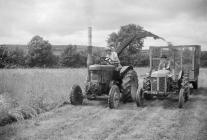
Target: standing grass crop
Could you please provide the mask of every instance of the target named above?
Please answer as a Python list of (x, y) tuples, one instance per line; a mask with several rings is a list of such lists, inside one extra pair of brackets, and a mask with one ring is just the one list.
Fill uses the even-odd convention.
[[(79, 68), (77, 69), (4, 69), (0, 71), (0, 104), (4, 104), (4, 107), (0, 109), (0, 120), (5, 117), (5, 113), (6, 114), (13, 117), (12, 119), (19, 120), (26, 119), (34, 116), (42, 112), (48, 111), (61, 105), (65, 102), (69, 102), (69, 96), (72, 85), (76, 83), (80, 85), (83, 90), (87, 75), (87, 68)], [(139, 76), (145, 73), (146, 68), (135, 68)]]
[[(69, 95), (71, 86), (75, 83), (79, 83), (83, 86), (86, 76), (85, 78), (86, 73), (86, 69), (14, 69), (9, 70), (0, 70), (0, 96), (1, 94), (0, 102), (4, 105), (1, 109), (1, 117), (6, 117), (2, 115), (3, 114), (8, 113), (13, 116), (18, 120), (18, 118), (22, 118), (17, 112), (23, 113), (23, 118), (28, 118), (29, 118), (30, 114), (34, 114), (32, 109), (35, 109), (37, 113), (39, 113), (50, 110), (60, 105), (64, 102), (68, 102)], [(30, 113), (25, 113), (25, 110)], [(16, 108), (16, 110), (12, 109)]]

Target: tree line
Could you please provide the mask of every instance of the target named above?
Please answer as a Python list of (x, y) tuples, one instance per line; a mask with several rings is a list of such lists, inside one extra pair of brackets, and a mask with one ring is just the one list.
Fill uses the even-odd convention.
[[(27, 52), (20, 48), (10, 49), (6, 47), (0, 47), (0, 68), (32, 68), (36, 67), (41, 68), (51, 68), (74, 67), (86, 67), (87, 53), (86, 49), (83, 51), (77, 50), (77, 45), (68, 45), (63, 51), (60, 55), (54, 55), (54, 52), (52, 50), (52, 45), (46, 40), (39, 36), (34, 36), (31, 40), (27, 45)], [(139, 38), (135, 38), (126, 48), (119, 57), (122, 65), (129, 65), (141, 67), (145, 66), (149, 66), (149, 56), (145, 55), (140, 52), (144, 44), (144, 40)], [(144, 28), (138, 25), (132, 24), (127, 24), (129, 25), (122, 26), (118, 32), (114, 32), (110, 34), (107, 40), (108, 45), (112, 43), (116, 50), (119, 45), (132, 35), (136, 33), (143, 32)], [(100, 56), (103, 56), (103, 49), (99, 51), (94, 51), (93, 54), (94, 62), (99, 63)], [(201, 53), (201, 67), (207, 67), (207, 51)]]
[[(36, 67), (39, 68), (59, 68), (70, 67), (74, 68), (81, 67), (86, 67), (87, 53), (88, 52), (83, 50), (81, 51), (77, 50), (77, 46), (75, 45), (68, 45), (59, 56), (55, 55), (54, 54), (52, 50), (52, 45), (41, 37), (39, 36), (34, 36), (31, 40), (27, 45), (28, 49), (28, 52), (26, 52), (22, 49), (17, 47), (17, 48), (12, 49), (5, 46), (0, 47), (0, 68), (32, 68)], [(148, 66), (149, 66), (149, 56), (145, 54), (145, 55), (140, 52), (132, 53), (127, 51), (122, 55), (120, 56), (120, 60), (122, 65), (131, 65), (139, 67)], [(201, 67), (207, 67), (207, 51), (203, 51), (202, 53), (201, 51)], [(98, 64), (100, 56), (103, 56), (103, 50), (104, 49), (100, 50), (93, 53), (94, 62)], [(130, 55), (126, 55), (129, 54), (130, 53)]]
[(68, 45), (68, 46), (63, 52), (60, 56), (54, 55), (53, 51), (52, 50), (52, 46), (49, 42), (49, 41), (44, 40), (42, 37), (38, 36), (34, 36), (31, 40), (27, 45), (27, 52), (25, 51), (21, 48), (15, 47), (17, 48), (9, 48), (5, 46), (1, 46), (0, 49), (0, 68), (35, 68), (33, 67), (42, 68), (48, 68), (69, 67), (82, 67), (86, 66), (86, 54), (81, 53), (83, 52), (78, 52), (75, 45)]
[[(60, 55), (54, 55), (53, 51), (52, 50), (52, 45), (41, 37), (39, 36), (34, 36), (31, 40), (27, 45), (28, 52), (22, 49), (17, 47), (12, 49), (8, 47), (4, 46), (0, 46), (0, 68), (36, 68), (34, 67), (41, 68), (55, 68), (74, 67), (86, 67), (87, 53), (87, 51), (81, 50), (83, 51), (77, 50), (77, 45), (68, 45), (63, 51)], [(137, 66), (147, 66), (148, 64), (148, 56), (144, 57), (139, 57), (141, 56), (137, 55), (137, 58), (141, 58), (139, 59), (129, 61), (130, 59), (126, 55), (124, 60), (122, 57), (121, 60), (122, 65), (129, 65), (129, 62), (133, 62), (132, 65)], [(99, 61), (100, 56), (103, 56), (103, 50), (99, 49), (101, 50), (93, 52), (93, 56), (95, 64), (96, 63), (100, 62)]]

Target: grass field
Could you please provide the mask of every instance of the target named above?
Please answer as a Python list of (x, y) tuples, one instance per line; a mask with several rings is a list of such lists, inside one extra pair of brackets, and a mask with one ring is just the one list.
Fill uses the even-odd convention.
[[(82, 68), (78, 69), (15, 69), (5, 70), (5, 69), (0, 71), (0, 94), (5, 93), (9, 94), (9, 96), (13, 97), (19, 101), (21, 101), (19, 103), (23, 102), (25, 104), (31, 96), (50, 96), (52, 99), (55, 95), (55, 100), (60, 97), (63, 96), (67, 96), (71, 87), (74, 83), (77, 83), (81, 85), (81, 87), (84, 87), (84, 83), (86, 79), (87, 75), (87, 69), (85, 68)], [(136, 70), (139, 76), (144, 74), (146, 72), (147, 68), (136, 68)]]
[[(1, 103), (0, 110), (0, 120), (8, 116), (8, 112), (11, 115), (21, 119), (23, 116), (19, 114), (17, 110), (28, 110), (25, 112), (34, 112), (33, 109), (35, 109), (37, 113), (39, 113), (50, 110), (62, 104), (66, 101), (68, 101), (71, 86), (75, 83), (79, 84), (83, 87), (86, 76), (86, 69), (13, 69), (9, 70), (0, 70), (0, 105)], [(16, 108), (16, 110), (12, 109)]]
[[(65, 102), (69, 101), (68, 99), (71, 87), (74, 83), (79, 84), (84, 91), (84, 85), (86, 80), (87, 74), (87, 68), (71, 69), (66, 69), (12, 69), (8, 70), (4, 69), (0, 71), (0, 103), (2, 104), (1, 108), (1, 114), (7, 114), (8, 110), (12, 110), (12, 115), (15, 111), (15, 116), (22, 118), (17, 112), (17, 110), (30, 110), (29, 112), (34, 112), (27, 108), (34, 108), (38, 113), (50, 110), (61, 105)], [(136, 68), (137, 73), (140, 75), (144, 74), (147, 68)], [(6, 116), (0, 115), (0, 120)], [(14, 111), (12, 109), (14, 108), (18, 109)]]
[[(32, 107), (36, 109), (41, 109), (46, 111), (58, 106), (67, 101), (69, 96), (70, 90), (73, 84), (79, 84), (84, 91), (84, 85), (86, 80), (87, 74), (87, 69), (85, 68), (73, 69), (69, 68), (67, 69), (10, 69), (8, 70), (4, 69), (0, 71), (0, 104), (2, 104), (0, 112), (4, 112), (10, 109), (20, 106), (27, 106)], [(139, 80), (140, 87), (142, 83), (142, 77), (148, 70), (148, 68), (134, 68), (138, 74)], [(205, 69), (201, 69), (202, 72)]]
[[(3, 104), (5, 112), (9, 109), (19, 106), (23, 108), (20, 112), (24, 114), (27, 111), (33, 113), (29, 108), (36, 108), (36, 106), (44, 110), (51, 110), (45, 113), (42, 113), (32, 119), (25, 120), (21, 120), (16, 123), (0, 127), (0, 139), (28, 139), (32, 140), (41, 139), (89, 139), (87, 140), (96, 139), (156, 139), (154, 140), (166, 139), (175, 140), (173, 139), (192, 140), (196, 139), (201, 140), (207, 140), (207, 93), (206, 95), (207, 89), (206, 85), (207, 69), (200, 69), (199, 84), (199, 89), (194, 91), (188, 102), (186, 102), (183, 109), (178, 109), (177, 104), (177, 96), (168, 97), (164, 100), (156, 99), (149, 101), (145, 101), (144, 106), (145, 107), (137, 108), (134, 102), (125, 104), (121, 103), (119, 108), (115, 110), (108, 108), (107, 102), (92, 101), (87, 103), (82, 106), (74, 106), (69, 104), (60, 108), (56, 108), (58, 106), (68, 99), (71, 86), (75, 83), (80, 84), (83, 88), (86, 75), (86, 69), (35, 69), (31, 70), (25, 69), (23, 70), (20, 69), (16, 70), (0, 70), (0, 85), (1, 93), (0, 100), (1, 108)], [(148, 70), (145, 68), (136, 68), (140, 81), (139, 80), (140, 85), (142, 81), (142, 75)], [(11, 111), (14, 115), (18, 116), (16, 111)]]

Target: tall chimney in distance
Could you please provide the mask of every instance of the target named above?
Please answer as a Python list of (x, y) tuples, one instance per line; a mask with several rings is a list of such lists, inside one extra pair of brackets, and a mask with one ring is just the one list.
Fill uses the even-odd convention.
[(88, 27), (88, 46), (92, 46), (92, 27)]
[(87, 56), (87, 64), (88, 74), (87, 81), (90, 81), (90, 77), (89, 66), (93, 64), (92, 53), (92, 27), (88, 27), (88, 46), (87, 51), (88, 55)]

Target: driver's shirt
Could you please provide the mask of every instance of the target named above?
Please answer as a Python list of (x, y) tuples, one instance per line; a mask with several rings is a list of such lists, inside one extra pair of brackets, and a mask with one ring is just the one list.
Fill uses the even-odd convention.
[(158, 70), (169, 69), (170, 67), (170, 61), (166, 61), (168, 62), (161, 62), (158, 67)]
[(120, 63), (120, 61), (116, 52), (111, 52), (110, 56), (108, 53), (106, 56), (107, 57), (111, 59), (112, 61), (116, 61), (116, 62)]

